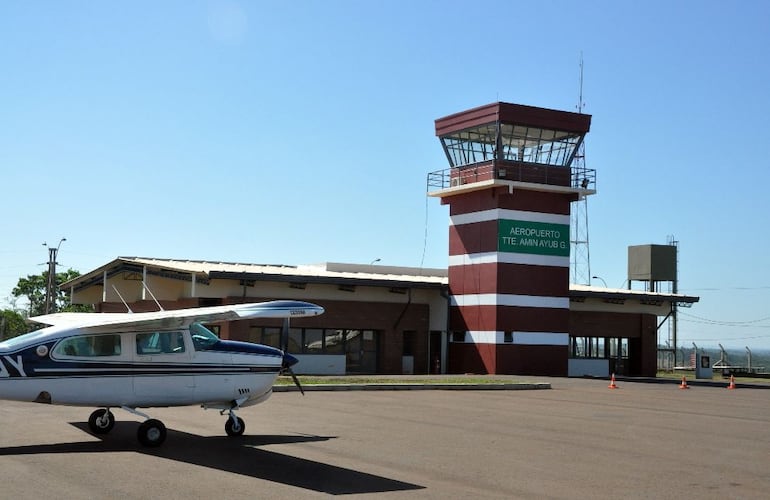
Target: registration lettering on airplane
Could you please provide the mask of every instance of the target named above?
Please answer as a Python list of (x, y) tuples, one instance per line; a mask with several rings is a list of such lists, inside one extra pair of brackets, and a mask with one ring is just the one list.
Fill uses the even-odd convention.
[[(23, 377), (27, 376), (24, 370), (22, 356), (18, 355), (15, 360), (10, 356), (2, 356), (0, 363), (0, 378), (7, 378), (15, 376)], [(6, 364), (15, 370), (19, 375), (11, 375), (6, 367)]]

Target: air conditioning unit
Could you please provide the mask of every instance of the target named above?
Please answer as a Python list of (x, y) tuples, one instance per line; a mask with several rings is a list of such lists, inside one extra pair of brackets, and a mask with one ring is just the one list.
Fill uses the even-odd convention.
[(460, 185), (461, 184), (459, 176), (454, 178), (452, 178), (450, 183), (452, 187), (455, 187)]

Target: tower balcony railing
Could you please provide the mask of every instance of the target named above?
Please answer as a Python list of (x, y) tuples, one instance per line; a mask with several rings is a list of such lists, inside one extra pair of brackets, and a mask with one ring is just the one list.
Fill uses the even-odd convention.
[(445, 189), (495, 179), (538, 184), (553, 185), (589, 191), (596, 191), (596, 170), (583, 167), (568, 167), (510, 161), (493, 160), (460, 167), (455, 167), (428, 173), (427, 183), (428, 189)]

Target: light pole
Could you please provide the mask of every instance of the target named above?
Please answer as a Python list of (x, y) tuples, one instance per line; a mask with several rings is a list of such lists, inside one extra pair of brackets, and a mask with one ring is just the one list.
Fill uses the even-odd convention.
[(48, 272), (45, 301), (45, 314), (53, 313), (56, 309), (56, 290), (57, 286), (56, 279), (56, 261), (58, 252), (62, 242), (66, 241), (66, 238), (61, 238), (59, 242), (55, 248), (49, 246), (44, 241), (43, 246), (47, 247), (49, 252)]
[(592, 279), (596, 279), (601, 280), (604, 285), (605, 288), (608, 288), (607, 284), (605, 280), (599, 276), (592, 276)]

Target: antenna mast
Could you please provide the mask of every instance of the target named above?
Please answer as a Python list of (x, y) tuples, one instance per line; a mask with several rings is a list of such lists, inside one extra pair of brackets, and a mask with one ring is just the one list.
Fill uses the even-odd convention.
[[(570, 237), (571, 248), (570, 255), (570, 281), (574, 284), (591, 284), (590, 254), (589, 243), (587, 196), (583, 196), (571, 204)], [(585, 170), (585, 141), (581, 141), (572, 165), (573, 170)], [(585, 105), (583, 101), (583, 56), (581, 50), (579, 68), (579, 95), (577, 107), (578, 113), (582, 113)]]

